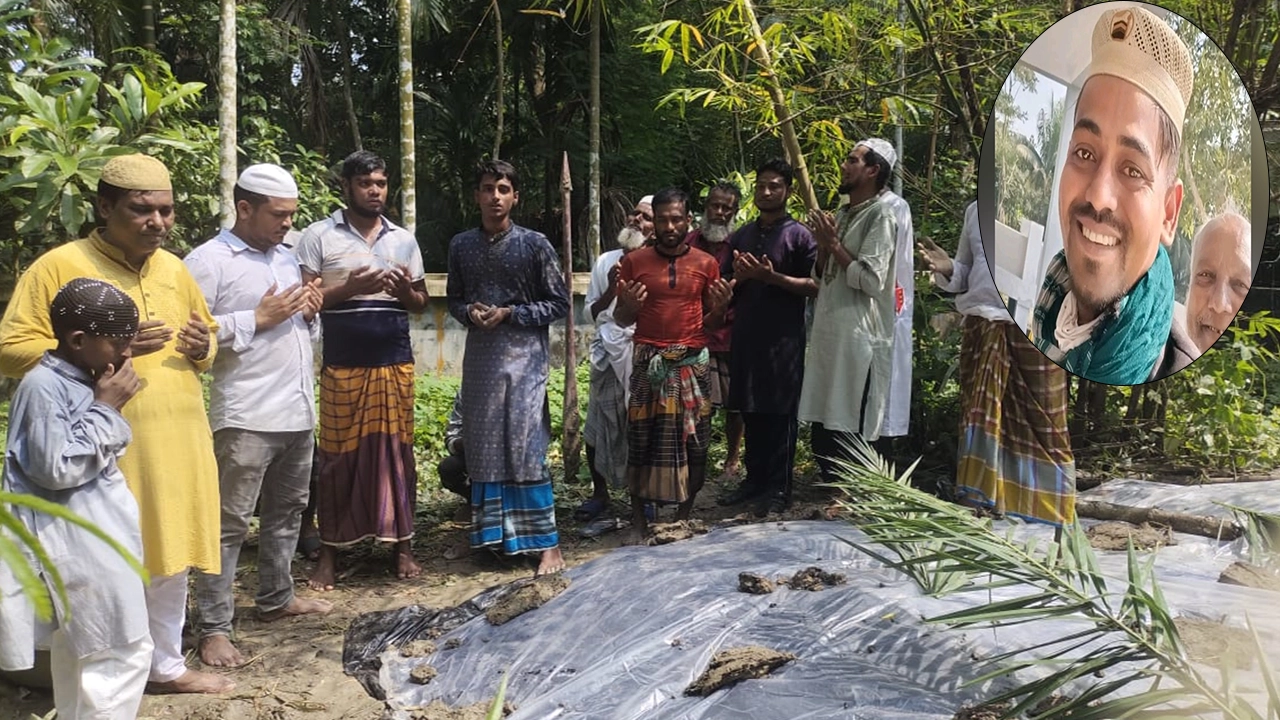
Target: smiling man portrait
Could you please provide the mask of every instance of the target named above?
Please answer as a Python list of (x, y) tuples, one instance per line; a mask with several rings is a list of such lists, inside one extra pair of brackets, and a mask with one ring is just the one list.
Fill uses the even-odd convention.
[(1148, 11), (1136, 6), (1104, 12), (1092, 34), (1092, 56), (1070, 126), (1066, 160), (1060, 179), (1058, 209), (1064, 248), (1050, 262), (1033, 311), (1032, 336), (1039, 349), (1069, 372), (1093, 381), (1110, 384), (1136, 384), (1158, 379), (1184, 368), (1201, 353), (1181, 322), (1174, 317), (1174, 274), (1168, 250), (1175, 238), (1184, 191), (1177, 169), (1183, 124), (1193, 85), (1193, 67), (1188, 49), (1168, 25)]

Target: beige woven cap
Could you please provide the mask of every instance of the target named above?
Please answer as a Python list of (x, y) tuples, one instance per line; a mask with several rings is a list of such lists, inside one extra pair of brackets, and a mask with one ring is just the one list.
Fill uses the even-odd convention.
[(1193, 67), (1189, 51), (1174, 31), (1154, 14), (1139, 6), (1105, 11), (1095, 26), (1092, 38), (1092, 55), (1084, 80), (1100, 74), (1113, 76), (1128, 81), (1144, 91), (1169, 115), (1181, 137), (1186, 110), (1193, 87)]
[(110, 185), (127, 190), (150, 191), (172, 191), (172, 186), (169, 171), (165, 165), (157, 159), (143, 154), (132, 154), (114, 157), (103, 166), (100, 180)]

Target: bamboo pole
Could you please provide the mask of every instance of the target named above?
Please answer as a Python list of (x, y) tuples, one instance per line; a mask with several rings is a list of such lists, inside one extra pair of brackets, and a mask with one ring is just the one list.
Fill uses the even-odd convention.
[(564, 279), (569, 292), (570, 300), (566, 321), (565, 344), (565, 374), (563, 400), (562, 433), (562, 452), (566, 482), (575, 482), (580, 462), (579, 406), (576, 367), (576, 333), (573, 300), (573, 249), (571, 207), (572, 186), (568, 153), (564, 152), (563, 157), (561, 183), (561, 190), (563, 213), (563, 227)]

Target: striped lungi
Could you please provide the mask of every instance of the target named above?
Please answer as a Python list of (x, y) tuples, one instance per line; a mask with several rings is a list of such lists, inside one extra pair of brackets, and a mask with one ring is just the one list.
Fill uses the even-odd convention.
[(628, 450), (626, 390), (616, 372), (610, 367), (599, 369), (593, 365), (590, 371), (590, 393), (586, 419), (583, 435), (584, 443), (594, 449), (595, 469), (615, 487), (622, 487), (626, 478)]
[(497, 545), (507, 555), (537, 552), (555, 548), (558, 544), (552, 483), (549, 468), (544, 467), (544, 483), (530, 483), (471, 482), (471, 508), (473, 529), (470, 535), (470, 545), (474, 548)]
[(964, 320), (960, 360), (961, 420), (956, 490), (961, 501), (989, 508), (1010, 516), (1056, 525), (1073, 522), (1075, 515), (1075, 468), (1067, 425), (1068, 386), (1066, 372), (1036, 349), (1015, 324), (994, 322), (970, 315)]
[(371, 537), (383, 542), (396, 542), (412, 538), (416, 498), (416, 471), (413, 448), (414, 365), (408, 363), (377, 367), (323, 367), (320, 382), (320, 425), (317, 515), (321, 539), (326, 545), (347, 546)]
[[(628, 412), (628, 483), (631, 493), (643, 499), (679, 503), (689, 499), (691, 492), (689, 480), (690, 467), (705, 466), (710, 432), (709, 364), (705, 351), (676, 347), (664, 350), (646, 343), (636, 343)], [(660, 355), (666, 360), (666, 371), (655, 388), (650, 372), (653, 361)]]
[(710, 359), (708, 372), (710, 388), (709, 396), (713, 409), (719, 409), (725, 407), (730, 396), (730, 355), (728, 351), (710, 353)]

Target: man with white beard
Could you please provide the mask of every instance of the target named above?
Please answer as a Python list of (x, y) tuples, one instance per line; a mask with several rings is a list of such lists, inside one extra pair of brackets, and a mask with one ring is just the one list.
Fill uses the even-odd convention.
[(596, 333), (591, 346), (590, 393), (584, 436), (587, 458), (593, 484), (593, 495), (574, 512), (575, 521), (588, 522), (607, 510), (610, 502), (609, 486), (623, 487), (627, 465), (627, 395), (632, 365), (632, 338), (634, 327), (619, 327), (613, 319), (619, 262), (624, 255), (642, 247), (652, 239), (654, 225), (650, 194), (638, 202), (617, 237), (618, 248), (602, 254), (595, 264), (584, 302), (596, 325)]
[[(725, 481), (739, 474), (741, 446), (744, 434), (744, 426), (741, 414), (726, 407), (729, 396), (729, 361), (733, 311), (727, 311), (723, 327), (705, 333), (706, 347), (710, 355), (711, 398), (713, 411), (725, 408), (725, 428), (727, 451), (721, 481)], [(702, 223), (688, 238), (689, 245), (710, 254), (721, 268), (732, 264), (732, 249), (728, 240), (734, 229), (742, 193), (734, 183), (720, 181), (709, 190)]]

